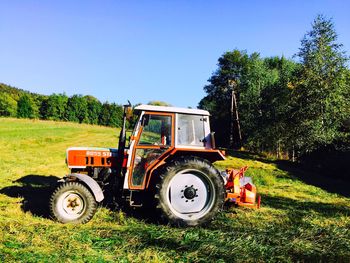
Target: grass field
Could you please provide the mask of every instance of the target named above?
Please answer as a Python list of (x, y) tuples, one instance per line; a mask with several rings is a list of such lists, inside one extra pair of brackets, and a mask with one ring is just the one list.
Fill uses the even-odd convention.
[(25, 262), (226, 262), (350, 262), (350, 195), (345, 183), (325, 179), (316, 174), (310, 174), (288, 163), (261, 159), (257, 156), (244, 153), (235, 153), (225, 161), (216, 164), (219, 168), (249, 166), (248, 175), (252, 176), (262, 197), (262, 207), (258, 210), (243, 208), (231, 208), (223, 212), (206, 228), (176, 228), (151, 222), (144, 216), (133, 216), (131, 212), (111, 211), (105, 208), (100, 208), (92, 221), (84, 225), (63, 225), (48, 219), (47, 204), (51, 185), (68, 171), (64, 162), (66, 148), (70, 146), (95, 146), (112, 147), (117, 145), (117, 133), (114, 129), (94, 126), (55, 122), (0, 118), (0, 262), (20, 261)]

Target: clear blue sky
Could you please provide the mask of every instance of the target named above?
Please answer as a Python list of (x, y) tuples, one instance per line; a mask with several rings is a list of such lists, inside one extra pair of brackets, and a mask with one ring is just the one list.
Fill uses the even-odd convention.
[(258, 52), (263, 56), (285, 56), (289, 58), (299, 50), (301, 37), (311, 28), (311, 23), (317, 14), (323, 14), (333, 18), (340, 41), (349, 56), (350, 44), (350, 1), (324, 1), (320, 0), (294, 1), (200, 1), (193, 0), (181, 1), (96, 1), (34, 1), (0, 0), (0, 82), (42, 94), (58, 93), (92, 95), (103, 101), (123, 103), (128, 99), (133, 103), (146, 103), (152, 100), (160, 100), (168, 102), (175, 106), (196, 107), (200, 99), (205, 95), (203, 87), (216, 68), (217, 59), (225, 52), (236, 48), (250, 52)]

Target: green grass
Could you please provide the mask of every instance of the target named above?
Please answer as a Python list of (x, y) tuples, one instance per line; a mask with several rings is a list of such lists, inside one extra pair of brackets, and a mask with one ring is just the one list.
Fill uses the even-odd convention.
[(25, 262), (235, 262), (294, 262), (299, 261), (350, 262), (350, 199), (303, 182), (303, 178), (311, 177), (315, 183), (320, 180), (317, 174), (309, 174), (290, 164), (260, 159), (256, 156), (243, 153), (236, 153), (224, 161), (216, 163), (218, 168), (249, 166), (247, 174), (252, 176), (262, 197), (262, 207), (258, 210), (243, 208), (231, 208), (222, 212), (208, 227), (184, 228), (175, 228), (148, 222), (146, 216), (141, 220), (126, 212), (116, 211), (100, 208), (92, 221), (84, 225), (63, 225), (52, 221), (45, 216), (46, 202), (49, 195), (49, 185), (68, 171), (64, 162), (66, 147), (74, 146), (117, 147), (117, 133), (116, 129), (78, 124), (0, 118), (0, 262), (20, 261)]

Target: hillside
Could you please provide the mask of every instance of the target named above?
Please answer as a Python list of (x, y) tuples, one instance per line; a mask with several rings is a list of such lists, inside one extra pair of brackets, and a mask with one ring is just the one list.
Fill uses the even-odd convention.
[(252, 176), (262, 197), (262, 207), (258, 210), (243, 208), (231, 208), (222, 212), (208, 227), (186, 228), (175, 228), (153, 222), (149, 216), (132, 211), (112, 211), (105, 208), (100, 208), (94, 218), (86, 225), (64, 225), (54, 222), (48, 218), (46, 202), (50, 192), (50, 186), (67, 172), (64, 161), (66, 148), (70, 146), (94, 146), (115, 147), (117, 143), (117, 129), (82, 124), (7, 118), (0, 118), (0, 261), (49, 262), (84, 262), (88, 261), (127, 262), (244, 262), (268, 261), (272, 262), (321, 261), (325, 262), (336, 261), (348, 262), (350, 258), (350, 198), (349, 190), (332, 181), (328, 182), (314, 174), (310, 174), (287, 162), (276, 162), (245, 153), (235, 153), (225, 161), (216, 163), (218, 168), (249, 166), (248, 175)]
[(0, 94), (7, 94), (13, 98), (14, 100), (18, 101), (20, 97), (24, 94), (30, 95), (34, 98), (40, 98), (42, 99), (47, 97), (47, 96), (35, 93), (29, 92), (29, 91), (14, 87), (11, 86), (3, 83), (0, 83)]

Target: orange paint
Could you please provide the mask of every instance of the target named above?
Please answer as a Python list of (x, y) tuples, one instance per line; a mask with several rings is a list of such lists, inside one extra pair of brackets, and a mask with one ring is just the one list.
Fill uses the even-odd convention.
[(117, 162), (117, 156), (116, 152), (114, 152), (107, 150), (97, 150), (92, 148), (80, 149), (76, 149), (68, 149), (67, 154), (67, 163), (68, 167), (115, 167)]
[(248, 167), (246, 166), (239, 170), (231, 169), (226, 169), (227, 177), (227, 181), (225, 185), (226, 193), (225, 201), (235, 204), (239, 206), (253, 207), (258, 208), (260, 207), (260, 196), (256, 204), (256, 187), (252, 184), (248, 182), (244, 185), (241, 185), (241, 181), (244, 177), (244, 174)]
[[(168, 154), (174, 147), (175, 139), (175, 114), (171, 113), (153, 112), (145, 112), (144, 115), (170, 116), (171, 118), (172, 127), (171, 134), (171, 141), (170, 146), (169, 146), (165, 149), (163, 145), (138, 145), (138, 143), (140, 139), (142, 133), (143, 127), (141, 126), (137, 136), (132, 138), (135, 138), (135, 146), (132, 153), (132, 160), (130, 164), (128, 181), (129, 189), (134, 190), (144, 190), (146, 187), (146, 183), (148, 184), (151, 176), (149, 176), (151, 170), (153, 173), (153, 167), (158, 166), (162, 161)], [(143, 181), (141, 185), (133, 185), (132, 182), (132, 176), (135, 159), (136, 149), (164, 149), (164, 152), (158, 159), (148, 166), (146, 171), (145, 172), (145, 176), (143, 177)]]

